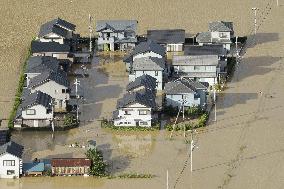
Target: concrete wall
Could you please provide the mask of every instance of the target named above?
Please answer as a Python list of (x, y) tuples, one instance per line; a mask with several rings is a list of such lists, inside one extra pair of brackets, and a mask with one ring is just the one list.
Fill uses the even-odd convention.
[[(10, 154), (7, 153), (0, 156), (0, 178), (15, 178), (13, 177), (19, 178), (20, 174), (22, 174), (22, 161), (21, 159)], [(15, 162), (15, 166), (4, 166), (3, 161), (5, 160), (14, 160)], [(15, 172), (15, 174), (11, 175), (7, 175), (7, 171), (10, 170), (14, 170)]]

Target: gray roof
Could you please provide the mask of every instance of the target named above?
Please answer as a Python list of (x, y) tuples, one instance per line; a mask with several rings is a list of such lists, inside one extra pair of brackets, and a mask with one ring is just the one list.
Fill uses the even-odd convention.
[(200, 32), (202, 33), (198, 33), (196, 37), (196, 41), (199, 43), (205, 43), (212, 42), (211, 36), (211, 32)]
[(193, 77), (200, 78), (215, 78), (217, 77), (217, 73), (215, 72), (180, 72), (177, 74), (176, 72), (175, 75), (180, 77), (184, 77), (195, 78)]
[(32, 53), (36, 53), (49, 52), (63, 52), (67, 53), (70, 52), (70, 46), (66, 45), (67, 44), (62, 44), (55, 42), (44, 42), (36, 41), (32, 41), (31, 45), (31, 49)]
[(232, 22), (218, 21), (213, 21), (215, 22), (210, 22), (209, 25), (209, 31), (213, 32), (217, 31), (218, 32), (233, 32), (233, 24)]
[(36, 105), (41, 105), (47, 108), (51, 108), (51, 105), (50, 105), (52, 98), (51, 96), (47, 94), (40, 91), (35, 91), (37, 92), (32, 93), (25, 98), (22, 102), (20, 106), (20, 110), (25, 110), (23, 109), (29, 108)]
[(223, 46), (222, 44), (213, 44), (211, 45), (201, 45), (203, 46), (195, 45), (188, 45), (184, 46), (184, 55), (211, 55), (226, 56), (227, 54), (226, 50)]
[(129, 61), (134, 55), (143, 53), (152, 51), (153, 52), (158, 54), (162, 56), (165, 56), (166, 51), (165, 47), (162, 46), (151, 40), (147, 40), (149, 41), (139, 43), (139, 44), (135, 46), (134, 50), (128, 55), (124, 58), (124, 61)]
[(31, 79), (30, 82), (29, 87), (33, 88), (34, 87), (38, 86), (46, 82), (52, 81), (56, 82), (56, 83), (66, 87), (69, 87), (69, 83), (68, 79), (66, 75), (58, 72), (59, 73), (53, 72), (45, 72)]
[(50, 33), (54, 33), (59, 35), (63, 37), (66, 37), (67, 33), (67, 30), (75, 31), (76, 25), (73, 24), (69, 22), (59, 18), (56, 18), (42, 25), (41, 25), (38, 37), (42, 37)]
[(167, 30), (148, 30), (147, 33), (147, 38), (150, 40), (152, 40), (160, 44), (180, 44), (185, 42), (185, 30), (181, 29), (169, 29)]
[(145, 91), (141, 92), (128, 93), (123, 96), (123, 98), (119, 99), (117, 103), (117, 108), (124, 108), (129, 106), (130, 105), (137, 103), (144, 105), (147, 107), (151, 108), (155, 108), (156, 106), (155, 99), (153, 98), (153, 94), (152, 92), (148, 90), (143, 90)]
[(0, 128), (0, 146), (8, 142), (8, 130), (1, 130)]
[(136, 58), (133, 63), (132, 68), (135, 72), (135, 70), (155, 71), (163, 71), (165, 68), (165, 60), (164, 58), (150, 57), (144, 57), (140, 58)]
[(114, 31), (126, 31), (124, 30), (130, 31), (134, 31), (136, 34), (137, 30), (137, 26), (138, 22), (137, 20), (98, 20), (96, 23), (96, 30), (97, 32), (105, 29), (110, 29)]
[(217, 66), (219, 62), (218, 60), (218, 56), (216, 55), (201, 55), (197, 56), (173, 56), (172, 63), (173, 66), (180, 65), (187, 65), (192, 66), (199, 65), (206, 66), (204, 65), (213, 66)]
[(23, 146), (16, 143), (12, 141), (9, 142), (1, 146), (0, 147), (0, 156), (4, 154), (8, 153), (17, 157), (21, 158), (23, 153), (24, 148)]
[(59, 70), (60, 66), (59, 67), (59, 62), (57, 59), (57, 58), (46, 56), (34, 56), (36, 57), (31, 57), (28, 59), (26, 68), (25, 73), (42, 73), (46, 71), (52, 71), (56, 72)]
[(182, 79), (175, 81), (169, 82), (165, 84), (165, 93), (168, 94), (180, 94), (195, 93), (197, 92), (197, 88), (198, 89), (206, 90), (208, 88), (202, 84), (202, 83), (188, 79), (182, 78), (184, 79)]
[(144, 86), (146, 89), (155, 90), (156, 86), (156, 79), (153, 77), (146, 74), (144, 75), (143, 75), (139, 77), (138, 77), (133, 81), (128, 84), (126, 88), (127, 91), (130, 91), (136, 88), (138, 88), (142, 86)]

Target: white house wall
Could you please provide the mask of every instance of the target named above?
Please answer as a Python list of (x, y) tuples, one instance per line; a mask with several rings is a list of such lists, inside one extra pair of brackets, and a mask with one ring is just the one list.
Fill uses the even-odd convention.
[(162, 58), (162, 56), (161, 55), (151, 51), (148, 51), (148, 52), (137, 54), (133, 56), (133, 61), (137, 58), (152, 57)]
[(24, 110), (22, 111), (22, 115), (23, 119), (33, 120), (36, 119), (51, 119), (53, 118), (53, 114), (51, 113), (47, 114), (47, 111), (45, 107), (41, 105), (37, 105), (33, 106), (27, 109), (31, 109), (35, 110), (35, 115), (27, 115), (26, 110)]
[(170, 95), (166, 95), (166, 100), (167, 106), (179, 107), (182, 106), (183, 100), (184, 102), (184, 106), (186, 107), (197, 106), (201, 105), (200, 100), (200, 98), (194, 98), (194, 93), (190, 93), (188, 94), (184, 94)]
[(163, 88), (163, 72), (161, 71), (157, 71), (158, 73), (157, 77), (155, 74), (155, 71), (133, 71), (135, 72), (134, 74), (130, 74), (129, 77), (129, 82), (133, 81), (137, 78), (143, 75), (149, 75), (155, 78), (157, 83), (158, 83), (156, 87), (157, 90), (162, 90)]
[[(22, 160), (19, 158), (8, 153), (7, 153), (0, 156), (0, 178), (15, 178), (13, 177), (19, 178), (19, 177), (22, 172)], [(15, 162), (15, 166), (4, 166), (4, 160), (14, 160)], [(7, 171), (10, 170), (14, 170), (15, 172), (15, 174), (11, 175), (7, 175)]]

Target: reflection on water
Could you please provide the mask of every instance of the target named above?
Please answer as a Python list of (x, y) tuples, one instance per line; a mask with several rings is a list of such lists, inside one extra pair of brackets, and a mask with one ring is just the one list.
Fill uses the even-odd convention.
[(95, 178), (93, 177), (77, 177), (73, 176), (75, 177), (28, 177), (12, 180), (14, 179), (0, 179), (0, 188), (3, 189), (92, 189), (100, 187), (104, 185), (104, 180)]

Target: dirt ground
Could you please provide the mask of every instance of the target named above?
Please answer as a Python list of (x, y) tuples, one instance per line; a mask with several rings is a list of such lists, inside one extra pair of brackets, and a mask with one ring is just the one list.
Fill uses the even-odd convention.
[[(42, 148), (38, 153), (32, 151), (31, 156), (39, 156), (53, 148), (56, 153), (63, 154), (64, 144), (96, 137), (98, 142), (107, 154), (113, 168), (119, 172), (133, 172), (154, 174), (158, 176), (152, 179), (111, 179), (113, 180), (75, 177), (71, 178), (24, 178), (17, 180), (0, 180), (1, 189), (36, 188), (41, 184), (41, 188), (80, 188), (84, 189), (97, 188), (166, 188), (166, 170), (169, 170), (170, 188), (182, 189), (187, 188), (195, 188), (202, 189), (213, 188), (217, 189), (224, 188), (228, 189), (251, 188), (265, 189), (270, 188), (280, 189), (284, 186), (283, 176), (284, 163), (283, 128), (284, 119), (282, 115), (283, 109), (284, 80), (283, 73), (284, 36), (283, 25), (283, 5), (276, 8), (276, 2), (273, 1), (272, 10), (268, 15), (262, 12), (267, 6), (268, 0), (259, 1), (255, 0), (242, 1), (224, 0), (209, 1), (205, 0), (196, 1), (190, 0), (171, 1), (167, 0), (147, 1), (136, 1), (124, 0), (119, 2), (108, 0), (101, 2), (88, 0), (83, 2), (78, 0), (64, 1), (40, 0), (36, 1), (26, 0), (21, 1), (1, 0), (1, 14), (5, 19), (1, 19), (0, 36), (0, 45), (1, 49), (0, 64), (1, 83), (0, 88), (0, 116), (7, 116), (7, 110), (11, 108), (11, 100), (15, 91), (20, 63), (29, 41), (37, 33), (40, 23), (48, 20), (57, 15), (77, 24), (79, 33), (86, 34), (87, 30), (88, 14), (90, 13), (97, 19), (139, 19), (139, 33), (145, 33), (148, 28), (170, 28), (179, 27), (184, 28), (190, 33), (207, 30), (207, 23), (211, 20), (230, 20), (234, 22), (235, 31), (237, 35), (250, 35), (253, 25), (253, 14), (250, 8), (255, 7), (260, 8), (258, 18), (266, 17), (258, 32), (256, 44), (251, 46), (243, 57), (234, 77), (224, 94), (220, 95), (217, 106), (217, 123), (211, 122), (207, 129), (196, 134), (195, 139), (197, 147), (194, 151), (192, 176), (189, 168), (188, 151), (189, 147), (180, 136), (175, 136), (173, 140), (169, 140), (167, 132), (151, 133), (109, 133), (100, 129), (97, 122), (93, 122), (75, 130), (70, 131), (63, 138), (59, 135), (56, 139), (62, 138), (55, 147), (50, 147), (48, 141), (54, 140), (38, 137), (29, 142), (31, 146)], [(112, 110), (115, 105), (115, 99), (122, 94), (123, 86), (114, 76), (112, 78), (119, 86), (119, 93), (109, 98), (99, 99), (96, 105), (102, 107), (100, 115)], [(91, 111), (84, 114), (96, 117)], [(109, 82), (105, 82), (101, 87), (107, 86)], [(109, 100), (109, 104), (102, 103)]]

